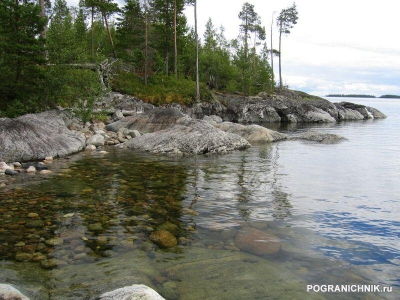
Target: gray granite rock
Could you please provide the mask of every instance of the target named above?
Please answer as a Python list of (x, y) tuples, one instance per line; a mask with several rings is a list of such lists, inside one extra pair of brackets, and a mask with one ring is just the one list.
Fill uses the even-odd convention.
[(164, 298), (157, 293), (157, 292), (143, 284), (133, 284), (135, 285), (125, 287), (109, 292), (103, 294), (95, 300), (164, 300)]
[(98, 146), (103, 146), (105, 142), (105, 139), (103, 135), (99, 134), (95, 134), (87, 140), (87, 144), (89, 145)]
[(85, 146), (85, 139), (82, 135), (67, 128), (64, 122), (62, 114), (58, 111), (53, 110), (37, 114), (29, 114), (14, 119), (4, 118), (0, 118), (0, 161), (4, 161), (8, 162), (17, 161), (24, 162), (22, 161), (42, 160), (46, 157), (62, 157), (82, 150)]
[(316, 142), (323, 144), (334, 144), (342, 142), (347, 140), (348, 139), (339, 135), (327, 133), (313, 131), (309, 131), (298, 136), (288, 138), (291, 140), (302, 140)]
[(22, 294), (22, 293), (12, 286), (8, 284), (1, 284), (0, 282), (0, 299), (3, 300), (28, 300), (30, 299), (26, 296)]
[(235, 123), (227, 122), (222, 123), (218, 123), (212, 124), (216, 127), (220, 129), (225, 132), (230, 133), (236, 134), (246, 139), (249, 143), (269, 142), (273, 142), (283, 140), (288, 137), (284, 134), (274, 131), (258, 125), (244, 125)]
[(176, 153), (195, 154), (218, 153), (225, 153), (232, 150), (248, 148), (251, 145), (243, 138), (235, 134), (227, 133), (202, 120), (195, 120), (188, 117), (181, 119), (176, 125), (168, 129), (144, 135), (128, 141), (123, 145), (126, 147), (153, 153)]

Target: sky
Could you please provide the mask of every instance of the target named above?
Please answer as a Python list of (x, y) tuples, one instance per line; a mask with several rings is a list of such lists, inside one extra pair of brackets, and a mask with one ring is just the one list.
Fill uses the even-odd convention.
[[(282, 71), (283, 83), (292, 89), (301, 90), (316, 95), (322, 96), (333, 93), (346, 94), (369, 94), (377, 96), (385, 94), (395, 94), (400, 95), (400, 36), (398, 32), (400, 28), (400, 19), (398, 15), (400, 8), (400, 1), (394, 0), (367, 1), (363, 0), (296, 0), (299, 20), (288, 36), (282, 38)], [(245, 0), (197, 0), (197, 7), (199, 36), (202, 37), (207, 20), (211, 18), (215, 27), (225, 26), (225, 36), (229, 39), (237, 38), (239, 31), (239, 20), (238, 15)], [(247, 0), (253, 5), (267, 31), (267, 44), (270, 48), (270, 28), (272, 19), (274, 19), (273, 32), (273, 48), (278, 49), (278, 32), (275, 24), (276, 18), (282, 9), (289, 7), (293, 4), (293, 0)], [(188, 7), (185, 12), (190, 26), (194, 26), (193, 9)], [(278, 78), (278, 66), (276, 57), (274, 64), (276, 78)], [(67, 0), (69, 5), (77, 5), (78, 0)]]

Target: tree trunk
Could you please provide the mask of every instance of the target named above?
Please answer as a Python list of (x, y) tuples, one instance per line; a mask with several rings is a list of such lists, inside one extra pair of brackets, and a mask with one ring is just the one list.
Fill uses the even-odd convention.
[(148, 69), (148, 13), (147, 0), (145, 2), (145, 56), (144, 75), (144, 84), (147, 85)]
[(196, 47), (196, 102), (200, 102), (200, 96), (199, 77), (199, 44), (198, 40), (197, 21), (197, 0), (194, 0), (194, 11), (195, 25), (195, 29)]
[(167, 77), (169, 74), (169, 42), (168, 33), (169, 19), (169, 10), (168, 1), (165, 2), (166, 6), (166, 15), (165, 32), (166, 52), (165, 62), (166, 66), (166, 70), (165, 71)]
[(272, 14), (271, 30), (271, 49), (270, 53), (271, 57), (271, 62), (272, 76), (273, 81), (274, 79), (274, 72), (273, 55), (274, 55), (273, 50), (273, 16)]
[(178, 78), (178, 59), (177, 40), (177, 0), (174, 0), (174, 69), (175, 77)]
[(116, 59), (117, 57), (115, 50), (113, 41), (110, 30), (108, 23), (107, 17), (105, 13), (103, 13), (103, 17), (105, 21), (107, 31), (110, 42), (110, 44), (112, 48), (114, 58)]
[(281, 42), (282, 30), (280, 30), (279, 39), (279, 72), (280, 84), (280, 88), (284, 87), (283, 86), (282, 82), (281, 67)]
[(92, 5), (91, 14), (91, 51), (92, 61), (94, 61), (95, 52), (94, 39), (94, 5)]
[[(39, 0), (39, 4), (41, 8), (41, 10), (40, 17), (44, 18), (46, 15), (46, 13), (45, 0)], [(46, 25), (41, 33), (41, 37), (44, 39), (46, 38), (47, 26), (48, 25)]]

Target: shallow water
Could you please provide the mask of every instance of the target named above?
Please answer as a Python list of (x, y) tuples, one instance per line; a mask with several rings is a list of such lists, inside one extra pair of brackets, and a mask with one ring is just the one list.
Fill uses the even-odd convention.
[[(398, 299), (400, 283), (399, 269), (400, 259), (400, 187), (397, 182), (400, 177), (400, 101), (380, 99), (345, 99), (375, 107), (389, 116), (384, 120), (301, 126), (281, 126), (278, 130), (295, 134), (307, 130), (320, 130), (345, 136), (349, 141), (334, 145), (325, 145), (296, 141), (286, 141), (268, 145), (261, 145), (226, 155), (188, 157), (158, 156), (108, 149), (108, 154), (77, 154), (71, 160), (59, 159), (50, 168), (56, 170), (55, 175), (39, 176), (21, 176), (10, 186), (0, 190), (0, 254), (2, 261), (0, 268), (0, 282), (15, 284), (33, 299), (89, 299), (106, 291), (135, 283), (144, 283), (169, 299)], [(277, 255), (257, 256), (240, 250), (233, 241), (239, 229), (248, 226), (270, 233), (280, 238), (282, 246)], [(393, 293), (306, 293), (307, 284), (378, 284), (393, 287)], [(178, 247), (163, 251), (149, 241), (150, 232), (161, 228), (170, 230), (179, 240)], [(36, 262), (17, 262), (16, 258), (20, 260), (29, 259)]]

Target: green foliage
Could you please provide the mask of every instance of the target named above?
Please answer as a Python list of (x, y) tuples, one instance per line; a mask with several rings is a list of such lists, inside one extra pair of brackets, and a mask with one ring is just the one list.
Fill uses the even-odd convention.
[[(184, 79), (177, 80), (175, 77), (162, 75), (153, 75), (148, 78), (148, 84), (144, 85), (143, 79), (138, 75), (130, 73), (122, 73), (114, 79), (113, 88), (115, 91), (136, 96), (145, 102), (151, 103), (157, 105), (176, 103), (188, 105), (194, 103), (196, 99), (196, 91), (195, 82), (190, 80)], [(201, 84), (200, 90), (203, 102), (212, 100), (212, 94), (204, 84)]]
[(31, 112), (36, 106), (31, 104), (40, 101), (40, 95), (44, 82), (44, 75), (39, 65), (43, 64), (45, 60), (44, 53), (44, 41), (40, 35), (43, 30), (47, 19), (40, 17), (41, 8), (32, 1), (1, 0), (0, 5), (0, 109), (5, 110), (15, 110), (19, 112), (27, 108)]

